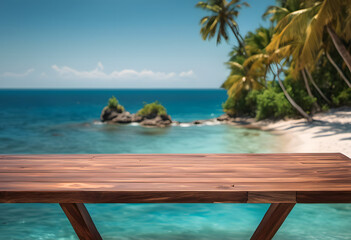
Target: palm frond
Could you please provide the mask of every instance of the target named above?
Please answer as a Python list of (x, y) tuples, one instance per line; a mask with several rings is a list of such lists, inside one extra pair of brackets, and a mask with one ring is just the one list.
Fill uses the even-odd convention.
[[(316, 59), (322, 44), (323, 33), (325, 26), (332, 23), (343, 10), (345, 6), (345, 0), (324, 0), (320, 7), (318, 12), (313, 18), (309, 25), (307, 26), (306, 33), (306, 37), (304, 47), (302, 51), (302, 58), (304, 58), (306, 62), (312, 62)], [(348, 0), (346, 0), (346, 2), (351, 2)]]
[(212, 5), (205, 2), (200, 2), (195, 5), (195, 6), (202, 9), (207, 10), (212, 12), (217, 13), (220, 11), (220, 7), (217, 5)]

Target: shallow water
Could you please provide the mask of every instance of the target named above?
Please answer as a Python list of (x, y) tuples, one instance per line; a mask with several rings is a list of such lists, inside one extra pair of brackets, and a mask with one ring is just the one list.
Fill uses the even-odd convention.
[[(128, 110), (135, 113), (142, 105), (143, 101), (149, 102), (158, 100), (164, 104), (174, 120), (185, 122), (216, 117), (221, 114), (221, 104), (226, 98), (225, 92), (220, 90), (102, 90), (39, 91), (0, 91), (0, 154), (17, 153), (241, 153), (274, 152), (281, 146), (280, 138), (269, 133), (256, 130), (249, 130), (225, 125), (203, 126), (178, 126), (162, 129), (148, 128), (132, 125), (121, 126), (101, 124), (97, 121), (101, 110), (110, 96), (115, 95)], [(265, 204), (87, 204), (87, 207), (104, 239), (249, 239), (269, 206)], [(57, 204), (0, 204), (0, 239), (77, 239), (68, 221)], [(343, 204), (328, 205), (324, 204), (298, 204), (293, 210), (274, 239), (351, 239), (351, 205)]]

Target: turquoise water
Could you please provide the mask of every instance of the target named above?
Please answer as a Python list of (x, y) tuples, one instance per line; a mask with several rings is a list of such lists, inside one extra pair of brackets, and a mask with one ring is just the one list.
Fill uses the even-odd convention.
[[(165, 105), (174, 120), (185, 122), (216, 117), (222, 114), (221, 103), (227, 98), (223, 90), (62, 90), (58, 91), (40, 90), (23, 91), (15, 90), (0, 90), (0, 154), (17, 153), (235, 153), (278, 152), (281, 143), (279, 138), (269, 133), (256, 130), (248, 130), (226, 125), (196, 126), (183, 125), (164, 129), (151, 129), (133, 125), (115, 126), (98, 123), (100, 112), (110, 95), (115, 95), (128, 111), (135, 112), (140, 108), (144, 101), (149, 102), (158, 100)], [(265, 204), (87, 204), (87, 207), (104, 239), (249, 239), (269, 206)], [(68, 221), (57, 204), (0, 204), (0, 239), (77, 239)], [(274, 239), (351, 239), (351, 205), (343, 204), (319, 204), (305, 205), (301, 204), (295, 207)]]

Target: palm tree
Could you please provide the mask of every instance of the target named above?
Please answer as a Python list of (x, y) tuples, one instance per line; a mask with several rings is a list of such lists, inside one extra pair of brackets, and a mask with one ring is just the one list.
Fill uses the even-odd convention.
[(265, 19), (269, 16), (270, 16), (269, 20), (270, 20), (272, 24), (277, 23), (286, 16), (290, 13), (295, 11), (301, 9), (301, 6), (304, 0), (278, 0), (276, 5), (269, 6), (266, 10), (262, 17)]
[(327, 0), (319, 1), (315, 0), (313, 1), (306, 1), (300, 5), (301, 9), (295, 11), (288, 14), (279, 21), (276, 27), (276, 35), (272, 41), (271, 48), (276, 49), (285, 44), (294, 41), (303, 41), (304, 45), (301, 52), (302, 58), (303, 60), (302, 65), (314, 65), (320, 51), (323, 41), (323, 33), (327, 32), (337, 50), (351, 72), (351, 56), (343, 42), (351, 40), (351, 0)]
[[(317, 55), (321, 58), (322, 57), (326, 57), (333, 67), (336, 69), (340, 76), (342, 78), (349, 88), (351, 88), (351, 84), (344, 74), (340, 67), (337, 64), (332, 57), (329, 52), (334, 52), (334, 46), (331, 40), (330, 39), (326, 39), (324, 43), (323, 41), (323, 45), (321, 49), (320, 48), (320, 53)], [(317, 62), (319, 61), (319, 57), (316, 61)], [(350, 19), (351, 17), (351, 11), (350, 13)]]
[(287, 99), (294, 108), (304, 117), (310, 122), (313, 121), (312, 117), (307, 114), (291, 97), (288, 93), (286, 89), (279, 76), (282, 71), (282, 67), (278, 64), (276, 63), (277, 72), (275, 75), (273, 69), (271, 68), (272, 73), (277, 77), (278, 81), (279, 84), (283, 92)]
[[(270, 43), (267, 47), (267, 48), (274, 57), (274, 62), (280, 63), (283, 59), (286, 59), (286, 61), (290, 60), (290, 70), (294, 77), (298, 79), (299, 74), (301, 74), (306, 90), (308, 94), (312, 99), (316, 99), (312, 93), (312, 92), (309, 85), (309, 80), (306, 75), (305, 69), (302, 65), (301, 52), (302, 47), (303, 49), (303, 42), (301, 41), (295, 41), (286, 44), (279, 49), (275, 51), (272, 52), (270, 49)], [(312, 112), (318, 111), (322, 110), (316, 101), (313, 102), (313, 107)], [(318, 88), (318, 93), (320, 90), (316, 84), (314, 82), (312, 78), (314, 88), (315, 87)], [(279, 52), (279, 54), (275, 53)]]
[(222, 87), (228, 90), (228, 95), (235, 98), (239, 97), (243, 91), (265, 88), (266, 86), (266, 78), (267, 68), (266, 61), (268, 57), (265, 53), (265, 48), (269, 43), (271, 39), (273, 31), (273, 28), (268, 29), (261, 27), (254, 32), (249, 32), (245, 37), (245, 44), (246, 51), (250, 56), (244, 56), (241, 47), (234, 47), (232, 52), (230, 54), (231, 57), (229, 62), (227, 64), (231, 69), (231, 73), (227, 79), (222, 85)]
[[(235, 98), (239, 98), (243, 90), (261, 89), (266, 87), (266, 77), (269, 69), (274, 76), (274, 80), (276, 77), (280, 86), (287, 99), (294, 108), (304, 117), (309, 121), (313, 120), (292, 98), (284, 87), (279, 75), (283, 68), (278, 68), (278, 64), (276, 64), (278, 70), (278, 74), (274, 74), (271, 64), (275, 62), (279, 62), (286, 56), (291, 55), (292, 51), (292, 46), (286, 46), (274, 52), (274, 54), (266, 54), (266, 47), (270, 43), (272, 36), (272, 30), (260, 28), (255, 33), (249, 32), (245, 38), (245, 42), (247, 43), (246, 48), (251, 56), (247, 57), (240, 65), (241, 56), (233, 55), (231, 59), (237, 61), (228, 63), (232, 70), (230, 75), (223, 84), (222, 87), (228, 90), (228, 95)], [(238, 48), (234, 48), (233, 53), (238, 53)]]
[(250, 57), (251, 56), (256, 54), (265, 53), (265, 49), (266, 47), (270, 42), (272, 38), (274, 29), (273, 30), (273, 27), (268, 28), (260, 27), (255, 30), (255, 32), (248, 32), (246, 36), (245, 37), (246, 49)]
[[(280, 28), (284, 27), (280, 21), (281, 21), (292, 13), (296, 11), (300, 10), (304, 3), (304, 0), (278, 0), (278, 6), (269, 6), (263, 16), (264, 19), (270, 16), (270, 21), (273, 23), (280, 23)], [(300, 67), (301, 62), (295, 58), (300, 55), (301, 51), (301, 46), (302, 42), (298, 40), (294, 42), (287, 42), (284, 46), (290, 45), (289, 49), (286, 48), (285, 50), (288, 50), (282, 58), (287, 58), (291, 55), (293, 55), (294, 60), (296, 64), (294, 65)], [(296, 77), (298, 72), (300, 72), (304, 81), (305, 86), (308, 94), (311, 98), (315, 98), (314, 97), (311, 90), (309, 86), (309, 82), (304, 71), (299, 68), (293, 69), (294, 74)], [(315, 110), (319, 111), (321, 109), (316, 101), (313, 104)], [(279, 40), (276, 34), (273, 42)], [(289, 22), (283, 22), (288, 26)], [(270, 49), (270, 47), (267, 48)]]
[(308, 60), (312, 59), (316, 57), (319, 51), (319, 49), (323, 40), (323, 32), (326, 30), (330, 37), (338, 52), (351, 72), (351, 56), (344, 44), (342, 40), (347, 41), (351, 40), (351, 0), (326, 0), (322, 1), (317, 1), (316, 6), (318, 6), (318, 12), (314, 13), (313, 17), (309, 24), (307, 30), (306, 28), (307, 34), (305, 44), (302, 55)]
[(241, 95), (243, 91), (254, 90), (265, 88), (266, 86), (263, 69), (264, 67), (261, 63), (253, 62), (249, 67), (247, 62), (241, 64), (237, 62), (227, 62), (227, 65), (231, 68), (231, 72), (226, 81), (222, 85), (221, 87), (227, 90), (229, 96), (238, 99)]
[(238, 42), (240, 47), (243, 48), (245, 55), (247, 55), (244, 46), (244, 39), (240, 34), (238, 25), (235, 19), (239, 14), (239, 9), (243, 6), (249, 6), (249, 4), (245, 2), (240, 3), (241, 0), (233, 0), (229, 2), (225, 0), (208, 0), (205, 2), (200, 2), (196, 4), (196, 7), (212, 12), (210, 16), (206, 16), (201, 19), (200, 23), (202, 26), (200, 32), (204, 40), (208, 39), (209, 40), (213, 38), (217, 33), (217, 45), (221, 42), (222, 38), (228, 41), (229, 37), (228, 36), (227, 29), (229, 28), (233, 33)]
[[(311, 121), (313, 120), (293, 99), (289, 94), (284, 85), (280, 77), (280, 73), (284, 70), (280, 64), (286, 56), (290, 55), (292, 47), (289, 45), (286, 46), (281, 48), (272, 53), (268, 54), (257, 54), (247, 59), (245, 62), (251, 62), (253, 66), (257, 66), (264, 65), (266, 68), (265, 76), (268, 73), (267, 69), (268, 70), (274, 75), (273, 82), (277, 77), (279, 85), (288, 101), (303, 117), (307, 119), (307, 121)], [(275, 65), (277, 73), (274, 73), (274, 71), (271, 65)]]
[[(305, 85), (307, 91), (309, 96), (313, 99), (314, 99), (314, 97), (309, 86), (309, 82), (307, 78), (306, 74), (304, 70), (301, 70), (302, 75)], [(320, 111), (321, 109), (317, 102), (315, 100), (313, 103), (313, 112), (316, 111)]]
[(337, 71), (341, 77), (345, 82), (348, 86), (350, 88), (351, 88), (351, 84), (346, 77), (342, 71), (335, 62), (328, 52), (326, 51), (325, 53), (329, 61)]
[(331, 101), (326, 97), (318, 86), (315, 82), (313, 78), (311, 73), (309, 72), (307, 68), (304, 69), (304, 70), (309, 78), (310, 81), (315, 88), (323, 99), (330, 105), (331, 105)]
[[(303, 52), (306, 46), (306, 38), (310, 32), (304, 30), (307, 28), (311, 13), (318, 11), (318, 4), (309, 6), (301, 0), (287, 0), (287, 3), (290, 3), (290, 10), (295, 10), (291, 12), (284, 8), (274, 7), (269, 8), (273, 19), (277, 19), (278, 23), (276, 29), (276, 33), (273, 38), (272, 41), (267, 48), (269, 52), (274, 52), (278, 47), (291, 46), (282, 58), (287, 58), (291, 57), (295, 67), (293, 70), (295, 77), (297, 72), (301, 72), (308, 95), (313, 98), (314, 97), (310, 89), (308, 81), (310, 81), (324, 100), (329, 104), (331, 103), (327, 97), (323, 93), (313, 79), (306, 66), (307, 64), (313, 69), (318, 57), (309, 62), (307, 62), (303, 54)], [(320, 109), (316, 101), (314, 104), (314, 109)], [(307, 72), (309, 78), (305, 77)], [(269, 11), (265, 14), (268, 15)], [(277, 16), (273, 15), (277, 13)]]

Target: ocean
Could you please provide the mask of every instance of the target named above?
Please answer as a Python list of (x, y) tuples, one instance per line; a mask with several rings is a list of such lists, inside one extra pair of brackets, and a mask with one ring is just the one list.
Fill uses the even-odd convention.
[[(201, 125), (186, 124), (192, 121), (217, 117), (223, 114), (221, 105), (226, 99), (226, 91), (214, 89), (206, 90), (154, 90), (0, 90), (0, 154), (94, 153), (261, 153), (278, 152), (281, 147), (281, 138), (269, 132), (245, 129), (221, 124)], [(103, 238), (109, 239), (249, 239), (268, 208), (268, 204), (86, 204)], [(73, 230), (58, 204), (0, 204), (0, 239), (77, 239)], [(293, 210), (274, 239), (351, 239), (351, 204), (318, 204), (310, 205), (298, 204)], [(127, 111), (134, 113), (145, 104), (158, 100), (166, 107), (173, 120), (179, 121), (184, 124), (167, 128), (145, 128), (136, 124), (124, 125), (116, 125), (102, 124), (99, 120), (101, 111), (111, 96), (115, 96)]]

